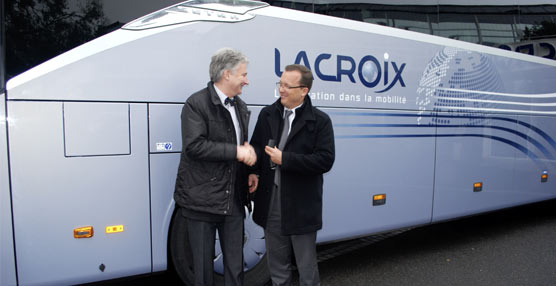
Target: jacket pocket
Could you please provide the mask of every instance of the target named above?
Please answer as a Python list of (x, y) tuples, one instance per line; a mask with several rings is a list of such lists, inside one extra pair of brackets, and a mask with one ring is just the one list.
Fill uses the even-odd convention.
[(187, 164), (184, 166), (185, 170), (180, 170), (180, 176), (182, 180), (183, 185), (186, 189), (194, 186), (202, 185), (208, 183), (213, 182), (217, 180), (217, 168), (213, 168), (209, 165), (213, 164), (203, 163), (205, 164)]
[(227, 208), (227, 195), (226, 188), (229, 186), (225, 180), (212, 180), (205, 183), (185, 189), (184, 193), (186, 202), (190, 206), (194, 209), (207, 211), (212, 212), (218, 212), (219, 210), (223, 210)]

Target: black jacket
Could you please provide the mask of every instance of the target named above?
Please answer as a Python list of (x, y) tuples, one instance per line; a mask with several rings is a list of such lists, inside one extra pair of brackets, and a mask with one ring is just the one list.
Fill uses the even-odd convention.
[[(281, 197), (282, 235), (302, 234), (322, 229), (322, 206), (323, 174), (331, 169), (335, 158), (335, 149), (332, 123), (328, 115), (312, 106), (310, 98), (306, 95), (304, 105), (296, 110), (296, 115), (287, 141), (282, 154), (281, 179)], [(263, 108), (259, 115), (251, 142), (257, 153), (258, 161), (253, 171), (260, 175), (259, 185), (255, 195), (255, 207), (253, 217), (254, 221), (262, 227), (266, 226), (272, 189), (274, 185), (274, 170), (270, 169), (270, 158), (263, 150), (269, 139), (279, 140), (283, 110), (282, 105), (278, 99), (274, 104)]]
[[(174, 197), (175, 202), (180, 206), (193, 211), (224, 215), (229, 216), (235, 192), (239, 192), (240, 204), (245, 204), (247, 200), (247, 174), (245, 165), (237, 163), (237, 143), (236, 134), (230, 114), (223, 105), (214, 88), (213, 83), (209, 82), (207, 88), (200, 90), (189, 97), (185, 103), (181, 113), (182, 127), (182, 151), (177, 176)], [(242, 128), (243, 139), (247, 141), (248, 131), (249, 113), (246, 104), (237, 96), (236, 101), (239, 121)], [(242, 182), (236, 182), (236, 178), (241, 178)]]

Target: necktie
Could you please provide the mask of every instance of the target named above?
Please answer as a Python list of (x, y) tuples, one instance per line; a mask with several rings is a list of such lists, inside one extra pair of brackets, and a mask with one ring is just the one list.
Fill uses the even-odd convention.
[[(289, 124), (290, 119), (289, 118), (293, 111), (289, 110), (285, 110), (285, 113), (283, 123), (283, 127), (278, 146), (278, 149), (283, 150), (284, 147), (286, 143), (288, 137), (289, 127), (290, 129)], [(280, 166), (277, 166), (275, 173), (274, 183), (278, 185), (280, 184), (280, 180), (281, 174)]]
[(226, 98), (224, 102), (225, 104), (229, 104), (230, 106), (234, 106), (235, 104), (235, 98), (231, 98), (227, 97)]
[(284, 116), (282, 134), (281, 132), (280, 140), (278, 145), (278, 149), (283, 150), (284, 147), (287, 140), (288, 135), (290, 126), (289, 121), (290, 116), (292, 113), (292, 111), (290, 110), (285, 110), (285, 114)]

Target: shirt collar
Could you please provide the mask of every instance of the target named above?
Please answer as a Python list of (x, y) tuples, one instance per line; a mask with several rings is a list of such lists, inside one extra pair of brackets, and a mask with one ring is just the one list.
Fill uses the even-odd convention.
[(301, 104), (297, 106), (292, 109), (286, 108), (284, 105), (284, 111), (287, 110), (291, 110), (293, 113), (294, 115), (296, 110), (297, 109), (303, 106), (304, 102), (301, 103)]
[(224, 102), (227, 97), (215, 84), (214, 86), (215, 90), (223, 106), (224, 105), (225, 107), (225, 103)]

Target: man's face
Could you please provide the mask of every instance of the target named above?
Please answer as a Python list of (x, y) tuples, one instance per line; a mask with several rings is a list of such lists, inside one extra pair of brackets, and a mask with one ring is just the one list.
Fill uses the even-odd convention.
[(231, 96), (236, 96), (242, 93), (242, 88), (249, 83), (247, 76), (247, 63), (240, 63), (235, 70), (227, 71), (228, 75), (227, 82), (228, 87)]
[(280, 81), (280, 85), (279, 90), (282, 105), (290, 109), (292, 109), (298, 106), (303, 102), (306, 95), (308, 91), (308, 87), (299, 87), (300, 85), (301, 73), (298, 71), (283, 71)]

